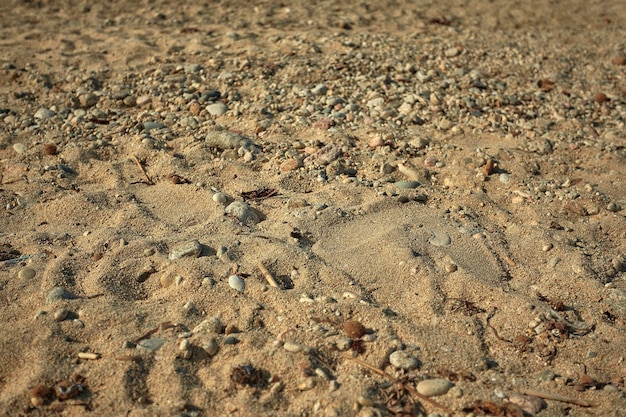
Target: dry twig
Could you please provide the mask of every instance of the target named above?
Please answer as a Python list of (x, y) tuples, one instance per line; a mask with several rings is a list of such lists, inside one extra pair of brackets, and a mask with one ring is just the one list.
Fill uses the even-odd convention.
[(575, 398), (558, 394), (550, 393), (548, 392), (529, 389), (521, 389), (522, 393), (526, 395), (533, 396), (548, 400), (552, 400), (562, 402), (573, 404), (583, 407), (595, 407), (599, 406), (596, 403)]
[(145, 169), (139, 160), (135, 155), (131, 155), (131, 157), (141, 171), (148, 185), (154, 185), (154, 183), (150, 178), (147, 173)]
[(279, 288), (279, 286), (277, 282), (273, 276), (267, 269), (261, 261), (258, 261), (257, 266), (264, 276), (270, 286), (274, 287)]

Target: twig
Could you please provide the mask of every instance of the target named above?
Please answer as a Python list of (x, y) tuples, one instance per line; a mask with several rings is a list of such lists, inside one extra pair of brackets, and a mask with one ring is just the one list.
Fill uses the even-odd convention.
[(538, 397), (543, 399), (563, 402), (578, 405), (582, 407), (597, 407), (598, 405), (596, 403), (575, 398), (558, 394), (557, 394), (529, 389), (522, 389), (521, 392), (526, 395)]
[(264, 276), (270, 286), (274, 287), (279, 288), (279, 286), (277, 282), (273, 276), (267, 269), (260, 260), (259, 262), (258, 260), (257, 266)]
[(138, 166), (146, 180), (148, 185), (154, 185), (153, 181), (151, 180), (140, 161), (138, 159), (135, 155), (131, 155), (131, 157), (136, 164)]
[(400, 384), (403, 388), (414, 396), (424, 401), (429, 403), (434, 406), (441, 409), (450, 414), (454, 414), (454, 411), (439, 403), (419, 393), (418, 391), (408, 384), (403, 382), (397, 378), (396, 378), (377, 368), (363, 361), (356, 358), (351, 358), (347, 358), (366, 368), (376, 373), (389, 379), (396, 384)]
[(31, 258), (44, 256), (47, 254), (45, 253), (38, 253), (40, 254), (26, 255), (25, 255), (15, 258), (2, 261), (1, 263), (5, 265), (11, 265)]

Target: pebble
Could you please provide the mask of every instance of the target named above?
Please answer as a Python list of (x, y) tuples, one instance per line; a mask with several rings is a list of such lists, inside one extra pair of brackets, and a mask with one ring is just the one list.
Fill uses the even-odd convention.
[(412, 189), (416, 188), (421, 185), (418, 181), (412, 180), (401, 180), (394, 183), (397, 188), (406, 189)]
[(148, 132), (155, 129), (161, 129), (166, 127), (163, 123), (152, 121), (148, 121), (143, 124), (143, 126), (145, 131)]
[(447, 57), (454, 57), (458, 55), (459, 55), (460, 52), (458, 48), (454, 47), (445, 50), (444, 55)]
[(217, 102), (206, 106), (206, 110), (210, 115), (215, 116), (220, 116), (224, 114), (228, 111), (228, 107), (223, 103), (221, 102)]
[(292, 353), (296, 353), (302, 351), (303, 347), (299, 344), (294, 342), (288, 341), (284, 343), (283, 348), (284, 350)]
[(417, 391), (421, 394), (427, 397), (439, 396), (447, 393), (454, 385), (453, 383), (446, 379), (427, 379), (419, 382), (416, 387)]
[(165, 343), (168, 340), (164, 338), (151, 338), (149, 339), (141, 340), (137, 345), (137, 349), (144, 349), (152, 351), (156, 351), (162, 347)]
[(545, 400), (534, 396), (529, 396), (513, 393), (508, 398), (511, 403), (519, 406), (522, 410), (531, 415), (534, 415), (547, 408), (547, 404)]
[(14, 143), (13, 146), (13, 148), (16, 153), (21, 154), (25, 152), (28, 148), (29, 147), (25, 144), (21, 143)]
[(225, 212), (235, 217), (245, 225), (253, 225), (259, 223), (261, 220), (257, 213), (250, 207), (247, 203), (238, 201), (234, 201), (225, 208)]
[(451, 240), (450, 236), (443, 232), (439, 231), (431, 231), (432, 235), (432, 236), (428, 241), (431, 245), (441, 247), (449, 246), (451, 244)]
[(314, 388), (316, 382), (314, 377), (307, 377), (299, 380), (297, 384), (297, 388), (301, 391), (305, 391), (310, 390)]
[(221, 321), (218, 317), (212, 317), (204, 320), (200, 323), (193, 329), (193, 333), (221, 333), (223, 327)]
[(242, 278), (237, 275), (230, 275), (228, 281), (230, 287), (237, 291), (241, 293), (243, 293), (245, 289), (245, 282)]
[(398, 369), (409, 370), (418, 368), (419, 364), (419, 360), (405, 351), (400, 350), (392, 353), (389, 357), (389, 361), (392, 365)]
[(60, 322), (66, 319), (69, 313), (68, 309), (62, 308), (55, 311), (53, 317), (55, 321)]
[(548, 260), (548, 266), (552, 267), (552, 268), (556, 267), (557, 264), (561, 262), (561, 258), (557, 257), (553, 257)]
[(33, 269), (28, 267), (23, 267), (18, 273), (18, 278), (28, 280), (34, 278), (37, 272)]
[(216, 192), (212, 197), (213, 201), (219, 204), (224, 204), (226, 203), (228, 199), (226, 195), (224, 193), (220, 192)]
[(179, 259), (183, 257), (199, 257), (202, 251), (202, 246), (198, 240), (194, 239), (185, 242), (177, 246), (170, 252), (169, 257), (170, 260), (175, 260)]
[(548, 243), (548, 244), (543, 245), (542, 250), (543, 252), (547, 252), (551, 250), (553, 248), (553, 244), (552, 243)]
[(65, 288), (61, 287), (55, 287), (49, 292), (46, 298), (46, 304), (51, 304), (57, 301), (63, 300), (66, 299), (71, 299), (73, 298), (72, 294), (68, 292)]
[(92, 93), (87, 93), (79, 96), (79, 101), (82, 107), (84, 108), (88, 108), (92, 107), (96, 104), (97, 104), (99, 100), (98, 96)]
[(234, 336), (232, 335), (228, 335), (230, 336), (225, 337), (223, 341), (223, 344), (226, 345), (234, 345), (239, 343), (239, 340)]
[(336, 348), (340, 351), (344, 351), (348, 350), (351, 346), (353, 342), (351, 338), (347, 337), (340, 337), (335, 343)]
[(505, 173), (503, 173), (499, 175), (499, 180), (504, 184), (508, 184), (510, 181), (510, 175)]
[(312, 95), (319, 96), (324, 95), (327, 93), (328, 89), (328, 87), (324, 84), (318, 84), (310, 90)]
[(41, 108), (34, 114), (33, 118), (41, 120), (43, 121), (55, 116), (55, 112), (49, 109), (45, 108)]
[(219, 346), (214, 338), (210, 338), (208, 341), (203, 344), (203, 348), (209, 356), (213, 356), (216, 355), (219, 350)]

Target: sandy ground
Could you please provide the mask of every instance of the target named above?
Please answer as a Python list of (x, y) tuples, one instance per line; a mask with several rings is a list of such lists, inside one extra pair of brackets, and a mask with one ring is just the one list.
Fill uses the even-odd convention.
[(196, 416), (464, 416), (625, 416), (626, 338), (626, 8), (623, 1), (476, 1), (290, 2), (179, 2), (164, 0), (130, 2), (4, 1), (0, 5), (0, 404), (1, 415)]

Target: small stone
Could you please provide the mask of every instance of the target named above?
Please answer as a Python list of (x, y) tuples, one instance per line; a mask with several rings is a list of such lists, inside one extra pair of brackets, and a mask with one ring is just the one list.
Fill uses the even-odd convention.
[(151, 103), (152, 102), (152, 98), (151, 97), (147, 95), (144, 95), (137, 98), (136, 101), (137, 106), (143, 107)]
[(223, 103), (222, 102), (218, 102), (216, 103), (210, 104), (206, 106), (206, 110), (210, 115), (215, 116), (220, 116), (224, 114), (228, 111), (228, 107)]
[(202, 246), (198, 240), (194, 239), (185, 242), (177, 246), (170, 252), (169, 257), (170, 260), (175, 260), (179, 259), (183, 257), (199, 257), (202, 251)]
[(626, 65), (626, 56), (615, 56), (617, 57), (613, 58), (612, 63), (615, 65), (621, 66)]
[(431, 231), (432, 235), (432, 236), (428, 241), (431, 245), (441, 247), (449, 246), (451, 244), (451, 240), (450, 236), (443, 232), (439, 231)]
[(43, 121), (55, 116), (55, 112), (49, 109), (45, 108), (41, 108), (34, 114), (33, 118), (41, 120)]
[(389, 361), (392, 365), (398, 369), (409, 370), (418, 368), (419, 364), (419, 360), (405, 351), (400, 350), (392, 353), (389, 357)]
[(289, 158), (281, 163), (279, 168), (281, 172), (286, 172), (293, 171), (303, 166), (302, 161), (301, 159), (294, 157), (293, 158)]
[(145, 131), (148, 132), (155, 129), (161, 129), (167, 127), (162, 123), (161, 123), (153, 121), (146, 121), (148, 122), (144, 122), (143, 126)]
[(156, 351), (162, 347), (165, 343), (168, 340), (164, 338), (151, 338), (149, 339), (141, 340), (137, 345), (136, 349), (145, 349), (151, 351)]
[(554, 257), (548, 260), (548, 266), (552, 267), (552, 268), (556, 267), (557, 264), (561, 262), (561, 258), (557, 257)]
[(616, 257), (612, 259), (612, 265), (615, 269), (616, 270), (620, 272), (626, 272), (626, 255), (622, 255)]
[(505, 173), (501, 173), (499, 177), (500, 182), (501, 182), (504, 184), (508, 184), (510, 181), (510, 175)]
[(204, 320), (193, 329), (193, 333), (221, 333), (223, 327), (221, 321), (218, 317), (212, 317)]
[(449, 395), (455, 398), (460, 398), (462, 397), (464, 393), (462, 389), (456, 386), (453, 386), (449, 391)]
[(594, 95), (594, 100), (595, 102), (600, 104), (604, 103), (609, 100), (608, 99), (607, 95), (604, 93), (600, 92)]
[(366, 329), (364, 325), (358, 321), (354, 320), (349, 320), (343, 323), (343, 329), (347, 336), (354, 339), (358, 339), (362, 337), (366, 333)]
[(130, 95), (126, 97), (123, 100), (124, 105), (128, 107), (135, 107), (137, 104), (137, 100), (134, 96), (130, 96)]
[(318, 96), (325, 95), (328, 90), (328, 87), (324, 84), (318, 84), (310, 90), (313, 95)]
[(183, 352), (188, 351), (191, 347), (191, 343), (189, 339), (183, 339), (179, 344), (179, 351)]
[(437, 161), (435, 157), (430, 156), (424, 159), (424, 165), (428, 167), (433, 167), (436, 165)]
[(13, 148), (16, 153), (21, 154), (25, 152), (28, 148), (29, 147), (25, 144), (21, 143), (14, 143), (13, 146)]
[(553, 244), (552, 243), (548, 243), (544, 245), (543, 244), (542, 250), (543, 252), (547, 252), (551, 250), (553, 248)]
[(401, 180), (394, 183), (397, 188), (406, 189), (412, 189), (416, 188), (421, 185), (418, 181), (412, 180)]
[(451, 273), (456, 272), (458, 268), (456, 264), (452, 263), (447, 263), (445, 266), (445, 268), (446, 272)]
[(54, 287), (48, 294), (46, 298), (46, 304), (51, 304), (57, 301), (74, 298), (73, 297), (65, 288), (61, 287)]
[(245, 225), (253, 225), (259, 223), (261, 220), (258, 214), (246, 203), (238, 201), (234, 201), (225, 208), (225, 212), (235, 217)]
[(547, 403), (542, 399), (538, 397), (532, 396), (528, 396), (514, 393), (509, 396), (509, 401), (513, 404), (519, 406), (522, 410), (531, 415), (534, 415), (547, 408)]
[(67, 318), (69, 313), (67, 309), (63, 308), (56, 310), (53, 316), (54, 320), (58, 322), (60, 322), (66, 319)]
[(28, 267), (23, 267), (18, 273), (18, 278), (22, 279), (27, 280), (34, 278), (37, 272), (33, 269)]
[(302, 351), (303, 347), (299, 344), (294, 342), (288, 341), (284, 343), (283, 348), (284, 350), (292, 353), (296, 353)]
[(224, 204), (226, 203), (228, 199), (226, 195), (224, 193), (220, 192), (216, 192), (212, 197), (213, 201), (219, 204)]
[(97, 104), (99, 100), (98, 96), (92, 93), (87, 93), (80, 96), (79, 97), (79, 101), (82, 107), (84, 108), (88, 108), (92, 107), (96, 104)]
[(58, 151), (57, 147), (55, 144), (51, 143), (44, 145), (43, 149), (43, 153), (46, 155), (51, 156), (57, 155)]
[(315, 378), (313, 377), (306, 377), (308, 378), (303, 378), (299, 380), (297, 384), (297, 388), (301, 391), (305, 391), (313, 389), (315, 386)]
[(230, 287), (237, 291), (241, 293), (243, 293), (245, 289), (245, 282), (242, 278), (237, 275), (230, 275), (229, 278), (228, 282)]
[(621, 207), (617, 204), (614, 202), (609, 202), (606, 208), (607, 211), (612, 212), (617, 212), (621, 210)]
[(416, 388), (419, 393), (427, 397), (439, 396), (447, 393), (454, 385), (453, 383), (446, 379), (430, 379), (421, 381), (417, 384)]
[(340, 337), (335, 343), (337, 350), (341, 351), (345, 351), (349, 349), (352, 345), (353, 341), (351, 338), (347, 337)]
[(226, 345), (234, 345), (239, 343), (239, 340), (234, 336), (232, 335), (228, 335), (230, 336), (225, 337), (223, 341), (223, 344)]
[(458, 55), (459, 55), (460, 51), (457, 47), (453, 47), (446, 50), (445, 49), (444, 55), (447, 57), (454, 57)]
[(207, 342), (203, 344), (203, 348), (209, 356), (213, 356), (216, 355), (219, 350), (219, 346), (214, 338), (210, 338)]

